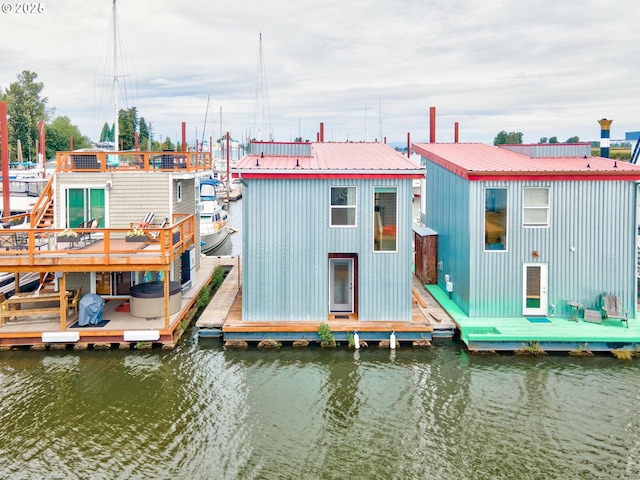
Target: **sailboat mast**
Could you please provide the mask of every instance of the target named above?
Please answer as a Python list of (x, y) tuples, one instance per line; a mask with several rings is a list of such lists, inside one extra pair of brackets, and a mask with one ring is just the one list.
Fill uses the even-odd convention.
[(207, 104), (206, 109), (203, 128), (201, 145), (202, 147), (204, 143), (206, 129), (207, 119), (208, 115), (210, 98), (210, 94), (208, 94)]
[[(264, 66), (264, 59), (262, 43), (262, 36), (260, 32), (259, 39), (259, 56), (257, 78), (256, 82), (255, 115), (254, 121), (257, 132), (257, 140), (262, 141), (263, 130), (265, 127), (264, 122), (268, 123), (269, 131), (269, 135), (271, 132), (271, 128), (269, 111), (267, 90), (265, 69)], [(270, 135), (270, 140), (272, 140)]]
[(114, 82), (113, 89), (115, 114), (114, 127), (114, 150), (119, 151), (119, 132), (118, 109), (118, 85), (117, 62), (117, 53), (118, 51), (117, 42), (116, 1), (117, 0), (113, 0), (113, 31), (114, 53), (114, 69), (113, 76)]

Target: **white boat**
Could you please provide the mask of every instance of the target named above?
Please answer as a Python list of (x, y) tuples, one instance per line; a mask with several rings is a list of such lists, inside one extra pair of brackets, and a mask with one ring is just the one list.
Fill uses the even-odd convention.
[(9, 183), (10, 199), (9, 197), (10, 207), (10, 211), (5, 212), (3, 194), (2, 196), (3, 188), (2, 182), (0, 182), (0, 210), (4, 216), (9, 216), (13, 214), (29, 213), (40, 196), (49, 179), (36, 176), (30, 177), (10, 178)]
[[(15, 274), (11, 272), (0, 272), (0, 293), (4, 293), (7, 298), (15, 293)], [(20, 274), (20, 291), (22, 292), (31, 291), (37, 288), (40, 282), (40, 278), (38, 273), (29, 272)]]
[(210, 252), (220, 246), (229, 235), (231, 231), (229, 223), (231, 219), (227, 212), (219, 203), (216, 196), (216, 187), (220, 182), (214, 179), (200, 179), (200, 200), (198, 209), (200, 216), (201, 252), (206, 253)]
[(229, 184), (229, 188), (227, 192), (227, 182), (221, 182), (217, 184), (216, 189), (218, 196), (221, 200), (226, 202), (227, 197), (229, 201), (236, 201), (242, 197), (242, 185), (239, 181), (235, 180)]

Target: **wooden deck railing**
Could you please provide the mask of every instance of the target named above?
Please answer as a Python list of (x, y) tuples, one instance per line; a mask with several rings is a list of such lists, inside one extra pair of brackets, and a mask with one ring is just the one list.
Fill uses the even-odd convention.
[(167, 269), (175, 258), (193, 245), (195, 241), (195, 215), (174, 215), (172, 225), (162, 228), (149, 227), (144, 229), (145, 236), (127, 239), (127, 233), (131, 230), (126, 228), (75, 228), (69, 236), (69, 229), (15, 228), (0, 230), (0, 262), (8, 267), (2, 267), (7, 271), (63, 271), (113, 270), (122, 265), (128, 265), (127, 269), (138, 265), (145, 268), (154, 267), (161, 269)]
[(191, 172), (212, 170), (213, 166), (211, 152), (153, 152), (131, 151), (114, 152), (98, 151), (88, 151), (84, 152), (58, 152), (56, 156), (56, 172), (86, 172), (124, 170), (165, 171), (182, 171)]

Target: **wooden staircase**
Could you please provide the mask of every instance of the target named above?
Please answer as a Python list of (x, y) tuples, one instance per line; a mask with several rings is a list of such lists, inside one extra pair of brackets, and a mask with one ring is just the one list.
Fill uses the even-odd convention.
[(50, 228), (54, 226), (54, 202), (53, 179), (53, 175), (46, 185), (37, 201), (34, 205), (30, 214), (30, 228)]
[(52, 292), (56, 291), (55, 274), (52, 272), (46, 272), (48, 273), (40, 272), (40, 284), (38, 288), (38, 292)]

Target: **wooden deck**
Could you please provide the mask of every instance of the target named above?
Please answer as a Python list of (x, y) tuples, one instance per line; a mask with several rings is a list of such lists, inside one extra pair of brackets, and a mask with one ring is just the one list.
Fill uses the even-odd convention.
[(338, 341), (345, 341), (348, 335), (357, 330), (361, 339), (371, 341), (388, 340), (391, 331), (395, 331), (398, 341), (419, 340), (437, 338), (451, 338), (457, 326), (427, 291), (414, 275), (412, 320), (408, 322), (386, 321), (360, 321), (353, 314), (346, 318), (337, 318), (330, 316), (326, 319), (314, 321), (289, 321), (247, 322), (242, 320), (242, 295), (239, 258), (229, 260), (219, 259), (221, 263), (232, 268), (222, 285), (195, 324), (201, 337), (224, 336), (225, 340), (239, 340), (253, 342), (267, 339), (283, 341), (305, 340), (318, 341), (317, 329), (321, 322), (327, 322)]
[[(164, 318), (147, 318), (135, 317), (125, 311), (117, 311), (126, 299), (108, 300), (104, 308), (102, 318), (109, 321), (104, 327), (90, 326), (78, 328), (70, 328), (78, 319), (78, 314), (69, 315), (64, 331), (60, 329), (60, 315), (56, 314), (22, 317), (10, 320), (0, 327), (0, 350), (27, 346), (38, 349), (47, 348), (110, 348), (115, 346), (128, 349), (140, 342), (149, 342), (172, 348), (183, 332), (182, 322), (188, 315), (201, 290), (211, 279), (213, 272), (220, 262), (213, 258), (206, 257), (201, 260), (201, 268), (197, 271), (194, 286), (182, 296), (180, 310), (170, 316), (169, 328), (165, 328)], [(53, 333), (60, 335), (79, 335), (78, 340), (72, 341), (49, 342), (42, 339)], [(156, 338), (155, 340), (143, 340), (147, 338)]]
[(460, 329), (460, 338), (470, 351), (513, 352), (538, 349), (545, 352), (576, 352), (580, 351), (601, 352), (612, 352), (618, 350), (626, 350), (635, 353), (640, 351), (640, 318), (629, 318), (628, 329), (619, 323), (603, 324), (595, 324), (580, 318), (570, 321), (568, 310), (564, 315), (560, 313), (553, 317), (546, 317), (541, 321), (531, 322), (526, 317), (504, 318), (470, 318), (452, 301), (444, 291), (437, 286), (426, 287), (454, 320)]

